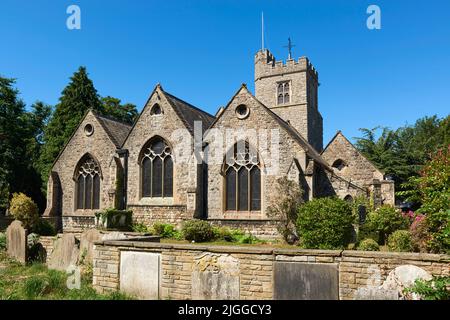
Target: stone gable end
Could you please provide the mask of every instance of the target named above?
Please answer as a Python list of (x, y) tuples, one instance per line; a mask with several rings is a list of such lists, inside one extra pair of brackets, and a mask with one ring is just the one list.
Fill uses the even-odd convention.
[[(191, 146), (190, 150), (186, 150), (186, 158), (191, 156), (193, 148), (193, 138), (186, 126), (175, 111), (165, 96), (163, 91), (158, 86), (154, 91), (147, 102), (141, 114), (124, 143), (123, 148), (129, 150), (128, 167), (128, 204), (132, 206), (135, 205), (142, 205), (140, 185), (140, 167), (139, 158), (141, 151), (144, 146), (152, 137), (159, 136), (165, 140), (173, 150), (181, 141), (191, 141)], [(188, 176), (189, 174), (189, 164), (179, 158), (175, 152), (173, 159), (174, 161), (174, 189), (173, 199), (163, 205), (186, 205), (186, 193), (189, 186)], [(158, 115), (152, 114), (152, 108), (156, 103), (162, 108), (162, 114)]]
[[(278, 162), (278, 169), (275, 174), (269, 174), (265, 172), (268, 166), (271, 166), (271, 156), (269, 153), (266, 157), (258, 151), (264, 167), (262, 171), (262, 192), (261, 213), (246, 213), (228, 214), (224, 209), (224, 177), (222, 174), (222, 162), (208, 163), (208, 217), (212, 219), (267, 219), (266, 212), (267, 206), (279, 196), (275, 194), (276, 186), (276, 179), (287, 174), (295, 157), (301, 166), (304, 172), (306, 168), (306, 154), (304, 149), (290, 136), (288, 132), (281, 127), (269, 112), (252, 95), (245, 87), (242, 87), (230, 102), (217, 120), (212, 126), (209, 133), (205, 138), (207, 142), (215, 139), (212, 129), (217, 129), (222, 133), (224, 141), (227, 130), (231, 130), (235, 132), (240, 129), (246, 130), (248, 129), (255, 130), (257, 138), (260, 130), (267, 130), (267, 135), (268, 139), (267, 144), (270, 153), (271, 148), (271, 130), (275, 129), (279, 136), (279, 158), (274, 158), (274, 162)], [(249, 109), (249, 115), (244, 119), (239, 119), (235, 109), (240, 105), (246, 105)], [(225, 144), (223, 145), (223, 158), (227, 152)]]
[(373, 181), (373, 179), (383, 180), (383, 173), (379, 170), (356, 149), (354, 145), (349, 142), (341, 132), (338, 132), (323, 152), (322, 156), (331, 166), (336, 160), (340, 159), (344, 161), (346, 165), (342, 170), (334, 169), (335, 172), (340, 176), (362, 186), (370, 185)]
[[(83, 156), (87, 154), (91, 155), (98, 163), (101, 170), (100, 195), (100, 209), (106, 208), (112, 206), (113, 202), (110, 198), (108, 192), (110, 189), (115, 187), (116, 169), (116, 164), (114, 160), (116, 152), (116, 147), (97, 119), (93, 112), (89, 111), (84, 118), (58, 157), (51, 170), (53, 174), (50, 176), (47, 195), (48, 203), (46, 213), (48, 215), (61, 215), (65, 216), (80, 215), (92, 215), (92, 210), (75, 210), (75, 183), (74, 176), (77, 165)], [(56, 212), (54, 207), (52, 194), (54, 190), (55, 179), (59, 179), (59, 183), (61, 187), (62, 201), (60, 210), (63, 212)], [(89, 124), (93, 126), (93, 133), (89, 135), (85, 133), (85, 126)]]

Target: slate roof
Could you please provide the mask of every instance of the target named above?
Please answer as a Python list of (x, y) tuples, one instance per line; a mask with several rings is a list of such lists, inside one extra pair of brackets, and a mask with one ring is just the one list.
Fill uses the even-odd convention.
[(208, 113), (184, 101), (161, 89), (169, 102), (172, 106), (176, 113), (178, 114), (182, 121), (184, 121), (188, 129), (193, 133), (194, 131), (194, 121), (202, 121), (202, 134), (206, 131), (214, 121), (215, 117)]
[(95, 112), (93, 113), (108, 135), (111, 140), (117, 148), (121, 147), (132, 127), (131, 125), (127, 124), (111, 118), (101, 115)]

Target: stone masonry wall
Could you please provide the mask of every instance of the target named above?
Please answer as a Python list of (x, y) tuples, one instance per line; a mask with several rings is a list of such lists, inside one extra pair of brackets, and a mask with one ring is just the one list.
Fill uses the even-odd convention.
[(156, 222), (160, 222), (169, 223), (173, 224), (180, 225), (182, 221), (190, 219), (194, 219), (192, 215), (186, 211), (186, 206), (181, 205), (177, 206), (145, 206), (131, 205), (127, 208), (133, 211), (133, 219), (135, 223), (142, 223), (149, 226)]
[[(276, 192), (277, 178), (286, 176), (295, 159), (299, 162), (302, 172), (306, 172), (306, 152), (279, 124), (259, 103), (244, 86), (243, 86), (212, 127), (225, 134), (230, 131), (236, 132), (236, 137), (223, 136), (225, 142), (249, 139), (249, 145), (259, 153), (261, 165), (261, 211), (225, 211), (225, 184), (223, 172), (223, 155), (232, 147), (231, 143), (223, 146), (223, 153), (219, 154), (219, 159), (213, 151), (205, 152), (209, 160), (208, 165), (208, 219), (229, 219), (234, 220), (267, 219), (266, 211), (268, 206), (279, 200), (279, 196)], [(248, 117), (240, 120), (236, 115), (235, 108), (242, 104), (246, 105), (249, 109)], [(271, 140), (279, 134), (278, 157), (272, 150)], [(268, 141), (266, 149), (257, 145), (258, 140), (266, 143), (266, 139), (259, 139), (259, 134), (266, 132)], [(205, 142), (215, 141), (214, 131), (211, 131), (210, 135), (206, 135)]]
[[(193, 286), (197, 284), (192, 273), (199, 268), (196, 262), (209, 256), (213, 257), (213, 263), (222, 257), (226, 257), (227, 261), (235, 261), (228, 268), (238, 268), (238, 299), (274, 299), (274, 267), (276, 263), (281, 262), (298, 263), (304, 265), (321, 265), (338, 266), (339, 276), (339, 299), (344, 300), (355, 299), (359, 290), (370, 287), (376, 287), (383, 283), (390, 271), (400, 265), (413, 265), (424, 269), (432, 275), (450, 275), (450, 256), (442, 255), (406, 253), (394, 253), (324, 250), (285, 249), (245, 246), (207, 246), (187, 244), (147, 243), (135, 241), (105, 241), (94, 244), (93, 284), (97, 291), (102, 292), (120, 290), (120, 252), (146, 252), (157, 253), (161, 254), (159, 299), (192, 299), (194, 293)], [(202, 270), (207, 271), (209, 263), (201, 265)]]
[[(49, 179), (47, 198), (47, 207), (44, 215), (83, 216), (93, 216), (94, 212), (99, 210), (75, 210), (75, 182), (74, 177), (76, 168), (81, 158), (88, 153), (98, 162), (101, 171), (100, 192), (100, 210), (106, 208), (113, 206), (113, 199), (110, 198), (108, 191), (115, 188), (116, 174), (116, 164), (114, 160), (116, 147), (107, 134), (92, 112), (89, 112), (84, 119), (51, 169), (58, 177), (60, 181), (62, 198), (62, 208), (56, 209), (56, 204), (52, 203), (53, 199), (52, 179)], [(91, 124), (94, 129), (93, 135), (86, 135), (84, 128), (87, 124)], [(55, 210), (62, 210), (62, 212), (55, 212)]]

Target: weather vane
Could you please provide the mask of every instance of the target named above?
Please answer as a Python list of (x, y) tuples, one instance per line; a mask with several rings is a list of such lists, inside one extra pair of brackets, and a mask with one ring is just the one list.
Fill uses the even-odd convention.
[(288, 48), (288, 59), (291, 60), (292, 58), (292, 48), (296, 46), (294, 45), (293, 45), (290, 36), (288, 39), (288, 45), (283, 47)]

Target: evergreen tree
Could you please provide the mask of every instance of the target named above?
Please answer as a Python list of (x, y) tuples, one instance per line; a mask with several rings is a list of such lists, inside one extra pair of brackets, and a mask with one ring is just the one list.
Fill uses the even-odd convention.
[(88, 109), (92, 109), (101, 113), (103, 108), (102, 104), (93, 83), (89, 78), (85, 67), (80, 67), (71, 78), (70, 82), (62, 92), (59, 102), (56, 106), (52, 117), (44, 133), (44, 144), (39, 162), (39, 167), (44, 183), (46, 183), (51, 166), (57, 156), (69, 139), (77, 126)]
[(36, 170), (35, 165), (37, 161), (40, 150), (40, 146), (39, 137), (42, 133), (43, 127), (50, 113), (50, 107), (40, 102), (32, 106), (32, 112), (26, 112), (24, 103), (18, 97), (18, 90), (14, 88), (15, 80), (0, 77), (0, 154), (3, 154), (0, 158), (0, 211), (4, 212), (8, 205), (10, 194), (17, 192), (22, 192), (30, 196), (35, 200), (42, 212), (45, 205), (45, 198), (40, 189), (42, 182), (39, 175)]
[(103, 110), (103, 114), (110, 116), (118, 120), (129, 124), (133, 124), (137, 117), (138, 113), (135, 105), (128, 103), (122, 105), (120, 99), (108, 96), (102, 98)]

